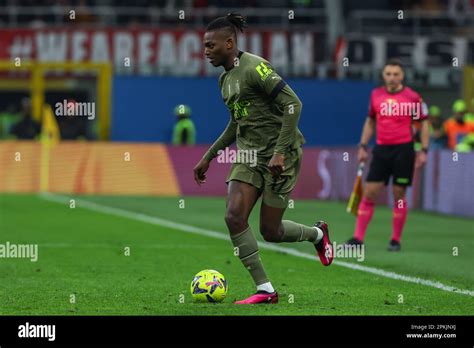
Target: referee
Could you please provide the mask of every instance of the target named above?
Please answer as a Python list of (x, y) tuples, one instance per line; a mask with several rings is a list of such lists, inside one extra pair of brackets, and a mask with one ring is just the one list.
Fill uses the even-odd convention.
[[(353, 245), (363, 244), (365, 234), (374, 212), (375, 202), (383, 186), (387, 186), (391, 178), (394, 201), (393, 207), (392, 236), (389, 245), (388, 251), (397, 251), (401, 249), (400, 241), (408, 210), (406, 199), (406, 189), (412, 182), (414, 167), (422, 167), (426, 162), (429, 143), (429, 124), (427, 120), (427, 108), (420, 95), (410, 88), (403, 85), (404, 73), (403, 66), (399, 60), (391, 59), (385, 65), (383, 71), (384, 86), (373, 89), (371, 94), (368, 115), (363, 128), (358, 153), (358, 162), (367, 162), (368, 156), (367, 146), (375, 131), (376, 137), (376, 143), (372, 152), (372, 158), (363, 196), (360, 204), (353, 238), (346, 242), (346, 244)], [(421, 122), (421, 151), (415, 154), (413, 139), (413, 122)]]

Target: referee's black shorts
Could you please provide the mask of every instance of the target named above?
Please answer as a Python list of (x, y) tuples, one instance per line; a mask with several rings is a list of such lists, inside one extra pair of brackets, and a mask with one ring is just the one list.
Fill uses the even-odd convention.
[(375, 145), (372, 152), (372, 159), (366, 182), (384, 182), (387, 186), (391, 176), (393, 178), (391, 183), (402, 186), (411, 186), (413, 175), (416, 154), (415, 153), (413, 142), (393, 145)]

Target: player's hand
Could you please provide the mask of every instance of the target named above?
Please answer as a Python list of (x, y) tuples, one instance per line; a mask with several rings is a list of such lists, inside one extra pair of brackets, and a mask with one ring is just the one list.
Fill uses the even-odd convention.
[(268, 164), (268, 168), (269, 167), (271, 172), (274, 177), (278, 177), (285, 169), (284, 162), (284, 155), (282, 154), (274, 154)]
[(206, 182), (206, 177), (205, 173), (206, 173), (209, 167), (209, 161), (203, 158), (196, 165), (193, 169), (194, 173), (194, 178), (196, 182), (200, 187), (202, 185), (201, 184)]
[(367, 162), (368, 156), (368, 152), (365, 148), (361, 147), (359, 147), (358, 152), (357, 158), (359, 163), (363, 162)]
[(424, 166), (427, 161), (427, 154), (423, 151), (419, 151), (418, 153), (417, 151), (415, 166), (416, 168), (420, 168)]

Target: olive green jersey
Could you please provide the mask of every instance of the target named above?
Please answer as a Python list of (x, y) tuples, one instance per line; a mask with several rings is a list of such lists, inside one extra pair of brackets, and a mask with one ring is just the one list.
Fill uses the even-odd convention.
[(223, 99), (230, 112), (230, 120), (225, 130), (204, 156), (208, 161), (214, 158), (219, 150), (223, 149), (236, 141), (238, 149), (247, 150), (255, 150), (258, 158), (263, 160), (269, 158), (275, 153), (286, 154), (302, 145), (305, 141), (303, 136), (297, 127), (302, 106), (301, 102), (295, 93), (275, 71), (269, 62), (262, 58), (247, 52), (241, 52), (230, 70), (224, 71), (219, 78), (219, 85)]

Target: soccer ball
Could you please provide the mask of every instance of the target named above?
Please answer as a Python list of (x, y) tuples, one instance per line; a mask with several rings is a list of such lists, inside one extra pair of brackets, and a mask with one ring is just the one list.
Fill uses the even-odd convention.
[(209, 302), (213, 303), (222, 302), (226, 296), (228, 288), (227, 282), (222, 274), (217, 271), (213, 270), (203, 270), (196, 274), (193, 279), (191, 283), (190, 290), (193, 297), (194, 301), (199, 302)]

